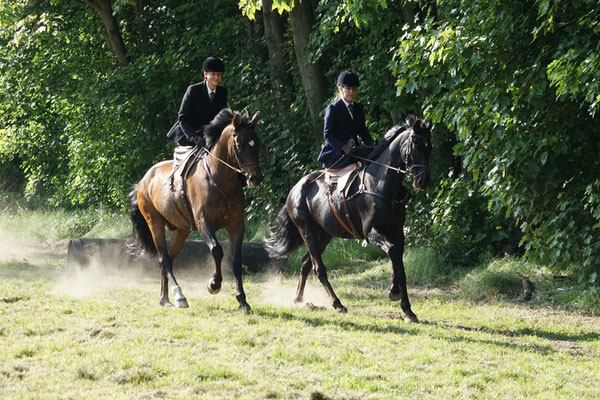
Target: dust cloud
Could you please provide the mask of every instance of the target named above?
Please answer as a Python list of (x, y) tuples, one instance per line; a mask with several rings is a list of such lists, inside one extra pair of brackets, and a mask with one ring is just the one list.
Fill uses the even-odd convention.
[(0, 229), (0, 261), (16, 260), (40, 258), (47, 256), (50, 252), (47, 250), (42, 248), (41, 246), (28, 243), (5, 230)]
[[(112, 242), (102, 241), (100, 245), (87, 245), (83, 248), (75, 251), (76, 255), (56, 280), (55, 291), (76, 298), (82, 298), (94, 295), (101, 291), (119, 288), (133, 288), (155, 292), (157, 297), (160, 290), (161, 280), (161, 272), (157, 258), (153, 256), (132, 257), (124, 240)], [(212, 259), (208, 266), (206, 257), (190, 258), (186, 259), (176, 259), (173, 268), (176, 278), (186, 293), (203, 296), (209, 294), (205, 287), (212, 274)]]
[(304, 303), (296, 305), (294, 302), (297, 288), (297, 280), (285, 279), (282, 274), (276, 273), (272, 275), (263, 283), (262, 300), (266, 303), (279, 306), (300, 306), (311, 305), (314, 307), (329, 307), (330, 303), (329, 297), (320, 282), (315, 279), (312, 274), (308, 277), (304, 293)]
[(57, 278), (53, 292), (64, 294), (79, 299), (95, 295), (102, 290), (126, 287), (132, 287), (139, 288), (144, 286), (153, 287), (160, 285), (158, 268), (152, 273), (144, 267), (136, 265), (129, 265), (125, 268), (116, 268), (105, 265), (101, 260), (97, 260), (92, 258), (88, 264), (84, 266), (78, 264), (68, 265)]

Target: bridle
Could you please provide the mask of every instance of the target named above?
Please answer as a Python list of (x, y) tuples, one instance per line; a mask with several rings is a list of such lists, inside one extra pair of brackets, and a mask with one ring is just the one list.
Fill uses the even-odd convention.
[[(255, 170), (260, 167), (258, 163), (241, 163), (239, 155), (239, 148), (234, 138), (233, 143), (233, 155), (238, 167), (233, 166), (222, 159), (214, 155), (207, 147), (203, 147), (203, 150), (210, 156), (234, 171), (242, 174), (247, 177)], [(251, 168), (245, 168), (249, 166)]]
[[(404, 152), (404, 154), (401, 153), (402, 157), (402, 161), (406, 168), (409, 164), (409, 158), (411, 155), (412, 144), (414, 140), (418, 139), (427, 141), (427, 138), (421, 135), (418, 135), (413, 131), (401, 146), (401, 150), (406, 147), (409, 150)], [(428, 165), (422, 164), (410, 164), (406, 171), (407, 172), (414, 176), (415, 179), (417, 179), (422, 175), (428, 173)], [(420, 172), (416, 174), (412, 170), (416, 168), (423, 168)], [(424, 146), (427, 147), (427, 142)]]

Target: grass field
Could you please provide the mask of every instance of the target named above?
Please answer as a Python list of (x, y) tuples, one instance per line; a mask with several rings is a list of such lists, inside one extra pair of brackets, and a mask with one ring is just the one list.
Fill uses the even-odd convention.
[[(409, 325), (404, 323), (398, 303), (389, 302), (384, 292), (389, 283), (390, 267), (386, 260), (338, 262), (329, 270), (332, 283), (349, 314), (336, 314), (328, 305), (324, 291), (311, 276), (305, 298), (313, 307), (293, 306), (296, 278), (292, 274), (268, 273), (245, 276), (245, 285), (252, 315), (238, 314), (232, 277), (226, 274), (223, 290), (213, 297), (206, 291), (207, 269), (182, 270), (177, 276), (190, 304), (190, 309), (166, 309), (158, 306), (160, 280), (155, 266), (121, 271), (94, 265), (82, 270), (66, 266), (66, 249), (3, 239), (0, 245), (0, 399), (542, 399), (600, 399), (600, 318), (577, 311), (554, 307), (540, 299), (525, 303), (500, 297), (482, 302), (468, 300), (453, 286), (409, 286), (413, 309), (422, 323)], [(407, 255), (407, 267), (416, 272), (418, 258)]]

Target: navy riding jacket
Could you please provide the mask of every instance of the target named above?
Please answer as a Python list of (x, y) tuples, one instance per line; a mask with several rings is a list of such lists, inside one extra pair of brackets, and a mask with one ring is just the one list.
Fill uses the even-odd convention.
[(366, 145), (371, 146), (374, 142), (366, 127), (365, 118), (365, 113), (363, 104), (358, 102), (353, 102), (353, 118), (352, 118), (344, 102), (341, 98), (327, 107), (324, 122), (324, 130), (325, 144), (318, 157), (318, 161), (322, 162), (324, 168), (329, 169), (333, 169), (342, 168), (353, 162), (352, 158), (343, 154), (342, 151), (343, 146), (353, 138), (354, 144), (358, 144), (358, 138), (359, 136)]

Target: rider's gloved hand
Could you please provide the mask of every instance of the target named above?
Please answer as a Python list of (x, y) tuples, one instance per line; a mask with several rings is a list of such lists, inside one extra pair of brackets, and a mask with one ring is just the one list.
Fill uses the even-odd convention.
[(348, 155), (352, 154), (352, 151), (354, 147), (354, 141), (355, 140), (351, 139), (342, 147), (342, 152), (344, 155)]
[(205, 140), (203, 136), (197, 135), (199, 136), (193, 136), (191, 139), (191, 141), (195, 144), (200, 147), (203, 147), (205, 144)]

